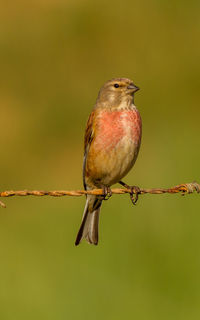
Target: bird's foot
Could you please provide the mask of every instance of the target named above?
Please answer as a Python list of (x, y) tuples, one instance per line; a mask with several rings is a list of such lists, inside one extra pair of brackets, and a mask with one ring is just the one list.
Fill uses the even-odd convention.
[(101, 195), (102, 200), (108, 200), (112, 195), (112, 191), (110, 187), (106, 186), (102, 186), (102, 197)]
[(136, 202), (138, 201), (138, 197), (140, 193), (141, 195), (141, 191), (139, 187), (137, 186), (130, 186), (123, 182), (124, 181), (119, 181), (119, 185), (120, 184), (126, 188), (130, 190), (130, 198), (134, 206), (135, 204), (136, 206)]

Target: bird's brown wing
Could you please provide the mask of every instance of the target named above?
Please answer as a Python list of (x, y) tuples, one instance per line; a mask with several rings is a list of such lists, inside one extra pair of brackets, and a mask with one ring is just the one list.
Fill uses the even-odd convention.
[(94, 138), (94, 121), (95, 115), (94, 110), (90, 115), (88, 120), (87, 123), (85, 132), (84, 143), (84, 153), (83, 170), (83, 184), (86, 191), (85, 175), (85, 172), (87, 157), (88, 152), (92, 142)]

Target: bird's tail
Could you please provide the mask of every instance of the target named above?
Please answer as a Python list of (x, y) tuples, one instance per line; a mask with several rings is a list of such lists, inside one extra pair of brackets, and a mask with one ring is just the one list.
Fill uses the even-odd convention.
[(98, 244), (98, 232), (99, 214), (102, 201), (97, 197), (93, 195), (87, 195), (85, 208), (84, 211), (82, 221), (75, 243), (75, 245), (78, 245), (82, 239), (86, 239), (88, 243), (96, 245)]

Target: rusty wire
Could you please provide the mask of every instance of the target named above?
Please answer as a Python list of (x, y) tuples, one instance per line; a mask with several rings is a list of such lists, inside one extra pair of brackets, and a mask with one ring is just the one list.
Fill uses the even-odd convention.
[[(60, 190), (49, 191), (35, 190), (31, 191), (27, 190), (13, 191), (14, 190), (0, 192), (0, 197), (23, 196), (51, 196), (55, 197), (68, 196), (80, 196), (88, 194), (95, 195), (103, 195), (103, 190), (101, 189), (94, 189), (89, 191), (81, 190), (74, 190), (70, 191)], [(194, 182), (190, 183), (180, 184), (174, 187), (165, 189), (166, 188), (162, 188), (144, 189), (140, 188), (140, 194), (159, 194), (168, 193), (172, 194), (176, 193), (180, 193), (183, 195), (195, 192), (200, 193), (200, 186), (197, 182)], [(131, 190), (126, 188), (115, 188), (117, 189), (112, 189), (112, 194), (120, 194), (131, 193)], [(0, 206), (4, 207), (5, 209), (6, 205), (1, 201), (0, 202)]]

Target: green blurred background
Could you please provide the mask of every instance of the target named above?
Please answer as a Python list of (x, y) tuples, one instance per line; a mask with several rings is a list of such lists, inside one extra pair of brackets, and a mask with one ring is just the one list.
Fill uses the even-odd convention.
[[(42, 0), (1, 2), (0, 9), (0, 96), (1, 116), (0, 137), (1, 155), (0, 164), (1, 190), (19, 189), (82, 189), (83, 136), (86, 121), (94, 103), (100, 86), (111, 77), (129, 77), (142, 89), (136, 94), (135, 101), (143, 118), (143, 136), (141, 150), (135, 167), (125, 180), (129, 183), (145, 187), (166, 187), (199, 179), (200, 93), (200, 1), (167, 1), (162, 0), (120, 1)], [(103, 204), (100, 226), (100, 241), (97, 247), (82, 243), (78, 248), (73, 245), (80, 224), (85, 198), (6, 198), (7, 209), (1, 209), (0, 218), (0, 320), (33, 319), (172, 319), (200, 319), (200, 235), (199, 196), (165, 195), (161, 196), (147, 195), (141, 197), (136, 207), (132, 206), (128, 196), (115, 196)]]

